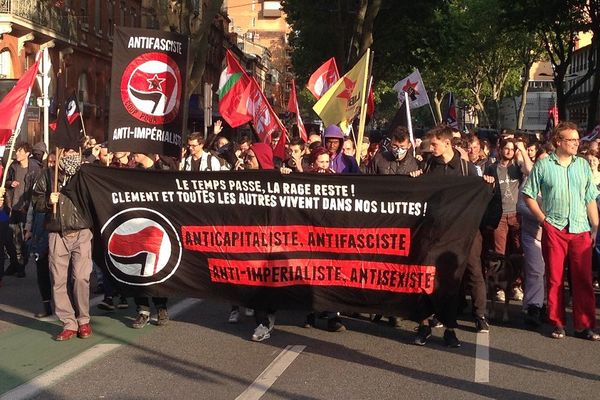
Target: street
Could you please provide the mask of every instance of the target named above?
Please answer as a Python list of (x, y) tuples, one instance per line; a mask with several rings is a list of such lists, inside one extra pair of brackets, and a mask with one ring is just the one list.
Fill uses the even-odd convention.
[(427, 399), (473, 399), (477, 398), (518, 399), (594, 399), (600, 392), (600, 348), (598, 344), (567, 336), (564, 340), (550, 339), (548, 326), (538, 332), (527, 330), (522, 320), (519, 303), (511, 307), (512, 324), (504, 326), (493, 325), (489, 334), (475, 334), (474, 323), (463, 316), (458, 333), (463, 347), (449, 350), (442, 343), (443, 328), (434, 330), (434, 334), (425, 348), (412, 345), (414, 322), (403, 320), (401, 328), (391, 328), (385, 323), (371, 323), (366, 316), (343, 318), (348, 330), (340, 333), (327, 333), (325, 320), (317, 320), (318, 328), (302, 328), (304, 313), (279, 311), (275, 328), (270, 339), (258, 344), (249, 340), (254, 328), (253, 318), (245, 316), (239, 324), (227, 324), (229, 305), (208, 300), (192, 299), (170, 299), (171, 322), (165, 327), (155, 326), (155, 322), (139, 331), (128, 327), (136, 314), (130, 298), (130, 309), (107, 312), (96, 309), (102, 295), (92, 295), (92, 323), (94, 330), (93, 338), (54, 342), (51, 337), (61, 329), (57, 319), (35, 320), (32, 315), (38, 310), (39, 303), (33, 268), (30, 263), (25, 280), (6, 276), (0, 297), (0, 399), (246, 399), (393, 399), (404, 398)]

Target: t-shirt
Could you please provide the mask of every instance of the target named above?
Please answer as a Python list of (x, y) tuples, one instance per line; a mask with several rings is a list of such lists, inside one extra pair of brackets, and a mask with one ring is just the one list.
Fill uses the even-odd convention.
[(497, 174), (501, 197), (502, 197), (502, 208), (503, 214), (511, 213), (515, 213), (519, 192), (519, 187), (523, 178), (523, 175), (519, 166), (515, 164), (511, 164), (507, 167), (504, 167), (499, 164), (497, 166)]

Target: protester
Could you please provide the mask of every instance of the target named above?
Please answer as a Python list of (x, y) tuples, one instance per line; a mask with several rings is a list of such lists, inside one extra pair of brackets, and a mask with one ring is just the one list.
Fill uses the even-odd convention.
[[(543, 228), (542, 239), (542, 251), (546, 265), (548, 298), (548, 318), (554, 329), (551, 336), (556, 339), (564, 338), (566, 322), (564, 298), (564, 279), (565, 261), (569, 261), (573, 310), (573, 320), (576, 337), (596, 341), (600, 340), (600, 335), (593, 331), (596, 323), (595, 302), (591, 271), (592, 249), (598, 230), (598, 207), (595, 201), (599, 193), (592, 181), (592, 174), (588, 163), (577, 155), (579, 136), (576, 124), (569, 122), (561, 122), (554, 128), (552, 141), (557, 150), (535, 165), (523, 189), (526, 204)], [(541, 208), (536, 199), (540, 193), (542, 197)]]
[[(519, 189), (523, 183), (524, 177), (528, 175), (533, 165), (527, 153), (524, 142), (510, 139), (500, 139), (499, 148), (499, 159), (487, 168), (485, 174), (494, 177), (497, 183), (496, 192), (501, 199), (502, 213), (498, 226), (492, 231), (493, 247), (487, 250), (503, 255), (514, 253), (521, 253), (521, 241), (520, 236), (521, 230), (520, 219), (517, 213), (517, 205)], [(499, 299), (503, 299), (505, 295), (511, 295), (513, 299), (521, 301), (523, 297), (523, 293), (518, 283), (512, 283), (515, 285), (511, 294), (502, 293)]]
[(28, 256), (24, 239), (24, 232), (27, 216), (27, 212), (31, 198), (33, 186), (41, 170), (41, 162), (30, 157), (32, 149), (30, 145), (25, 142), (15, 144), (15, 162), (11, 163), (7, 173), (6, 188), (6, 201), (9, 211), (9, 225), (12, 237), (12, 244), (14, 248), (16, 259), (11, 259), (11, 263), (5, 272), (5, 275), (14, 275), (20, 278), (25, 278), (25, 267), (28, 260)]
[[(264, 143), (255, 143), (247, 151), (244, 158), (244, 163), (241, 169), (252, 170), (271, 170), (275, 168), (273, 158), (273, 152), (271, 147)], [(275, 304), (271, 304), (269, 307), (256, 309), (254, 312), (256, 327), (252, 336), (252, 341), (262, 341), (268, 339), (274, 327), (275, 319)]]
[[(63, 331), (53, 338), (58, 341), (70, 340), (75, 335), (81, 338), (89, 338), (92, 334), (89, 311), (89, 287), (92, 264), (91, 251), (92, 239), (91, 224), (76, 207), (68, 197), (60, 192), (74, 174), (78, 171), (81, 164), (81, 158), (78, 148), (64, 149), (59, 161), (58, 191), (53, 190), (54, 174), (53, 169), (49, 169), (36, 181), (34, 193), (39, 210), (46, 204), (46, 212), (49, 217), (47, 227), (49, 234), (49, 265), (52, 282), (52, 296), (55, 308), (55, 314), (63, 324)], [(55, 205), (57, 212), (52, 212)]]
[(187, 137), (187, 146), (189, 150), (189, 155), (184, 160), (183, 170), (188, 171), (218, 171), (223, 170), (218, 158), (214, 156), (208, 151), (204, 151), (205, 139), (199, 132), (194, 132)]
[(343, 143), (343, 153), (348, 156), (353, 157), (357, 156), (356, 155), (356, 147), (353, 139), (349, 138), (346, 138)]
[[(137, 329), (141, 329), (148, 325), (150, 318), (150, 305), (148, 297), (140, 296), (136, 296), (134, 299), (137, 309), (138, 315), (131, 325), (132, 328)], [(169, 318), (167, 307), (168, 298), (164, 297), (152, 297), (152, 301), (157, 311), (157, 326), (163, 326), (167, 325)], [(134, 153), (134, 159), (136, 163), (136, 167), (140, 169), (162, 169), (162, 166), (155, 162), (155, 154), (139, 153)]]
[[(473, 164), (461, 158), (460, 153), (452, 147), (452, 129), (446, 126), (438, 126), (428, 133), (432, 154), (422, 170), (411, 173), (411, 176), (418, 176), (422, 174), (428, 174), (436, 176), (478, 176), (477, 170)], [(476, 329), (479, 334), (489, 332), (489, 325), (485, 317), (486, 301), (486, 287), (482, 272), (481, 258), (482, 242), (481, 233), (477, 231), (466, 262), (466, 266), (456, 266), (464, 271), (468, 288), (470, 289), (473, 302), (473, 314), (475, 318)], [(448, 288), (447, 296), (449, 300), (441, 309), (435, 310), (437, 318), (441, 321), (446, 328), (443, 339), (448, 347), (460, 347), (461, 344), (456, 335), (458, 302), (459, 287), (452, 288)], [(421, 346), (425, 345), (432, 332), (431, 328), (428, 324), (427, 317), (419, 325), (414, 343)], [(487, 183), (494, 183), (494, 178), (483, 175)], [(428, 313), (428, 317), (433, 313)]]
[(287, 168), (295, 172), (303, 172), (309, 168), (310, 164), (309, 158), (305, 151), (307, 147), (303, 139), (299, 137), (295, 137), (290, 140), (288, 148), (288, 156), (283, 162), (282, 168)]
[(352, 157), (345, 155), (342, 150), (344, 138), (342, 130), (336, 125), (330, 125), (325, 131), (324, 138), (325, 142), (325, 146), (329, 152), (331, 157), (331, 168), (335, 170), (338, 173), (360, 173), (356, 159)]
[(391, 134), (391, 140), (390, 149), (379, 153), (375, 156), (366, 171), (367, 174), (384, 175), (396, 174), (397, 175), (409, 175), (410, 173), (418, 170), (419, 166), (417, 161), (412, 154), (412, 146), (409, 138), (409, 134), (406, 128), (397, 126)]
[(467, 138), (468, 146), (467, 150), (468, 156), (469, 161), (473, 163), (476, 167), (479, 176), (483, 176), (483, 175), (487, 168), (491, 163), (482, 149), (480, 139), (475, 135), (469, 135)]

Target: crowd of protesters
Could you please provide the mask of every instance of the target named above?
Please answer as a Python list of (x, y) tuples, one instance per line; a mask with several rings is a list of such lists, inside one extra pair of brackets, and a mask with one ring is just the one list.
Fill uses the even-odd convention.
[[(424, 346), (436, 327), (444, 327), (444, 341), (450, 348), (462, 345), (456, 334), (458, 314), (467, 307), (466, 296), (471, 297), (471, 312), (478, 333), (489, 333), (487, 301), (490, 297), (502, 301), (507, 298), (522, 302), (525, 322), (536, 328), (547, 322), (553, 326), (552, 337), (558, 339), (566, 335), (564, 282), (567, 277), (573, 306), (574, 336), (596, 341), (600, 338), (595, 332), (595, 299), (600, 261), (600, 246), (596, 240), (598, 228), (598, 188), (600, 184), (599, 139), (580, 141), (576, 125), (561, 122), (546, 140), (530, 135), (523, 136), (504, 130), (495, 144), (472, 133), (466, 134), (447, 126), (434, 127), (423, 139), (412, 140), (406, 128), (396, 127), (379, 143), (357, 143), (337, 126), (328, 126), (322, 134), (310, 132), (307, 142), (296, 136), (286, 143), (287, 155), (282, 161), (272, 154), (279, 136), (275, 135), (270, 145), (253, 141), (250, 136), (244, 136), (233, 142), (222, 134), (222, 124), (216, 121), (213, 135), (189, 134), (180, 160), (153, 154), (110, 151), (106, 145), (89, 141), (82, 147), (63, 148), (57, 159), (54, 153), (48, 154), (44, 144), (16, 143), (14, 159), (7, 170), (6, 186), (0, 189), (0, 286), (5, 276), (25, 277), (29, 256), (35, 260), (42, 307), (36, 318), (46, 317), (54, 313), (63, 324), (63, 330), (54, 337), (58, 341), (92, 336), (89, 311), (90, 277), (93, 269), (99, 276), (104, 296), (98, 307), (107, 311), (129, 307), (128, 301), (92, 261), (92, 227), (61, 189), (85, 162), (110, 167), (196, 171), (259, 170), (277, 169), (283, 174), (310, 173), (343, 174), (404, 175), (418, 179), (423, 175), (452, 176), (478, 176), (492, 186), (494, 194), (470, 249), (466, 264), (458, 267), (464, 284), (451, 289), (451, 301), (443, 305), (423, 304), (414, 343)], [(510, 287), (496, 287), (489, 294), (486, 285), (486, 261), (490, 256), (499, 257), (521, 268)], [(156, 309), (158, 326), (168, 324), (167, 297), (134, 297), (137, 315), (130, 327), (140, 330), (150, 322), (150, 299)], [(269, 338), (275, 322), (275, 309), (245, 310), (247, 316), (254, 316), (256, 324), (252, 340), (261, 341)], [(341, 314), (334, 310), (316, 310), (306, 316), (305, 327), (315, 326), (317, 317), (326, 318), (328, 331), (337, 332), (345, 329)], [(241, 318), (239, 305), (232, 305), (228, 320), (236, 324)], [(399, 317), (387, 316), (391, 326), (398, 326)], [(6, 255), (9, 259), (8, 269), (4, 270)]]

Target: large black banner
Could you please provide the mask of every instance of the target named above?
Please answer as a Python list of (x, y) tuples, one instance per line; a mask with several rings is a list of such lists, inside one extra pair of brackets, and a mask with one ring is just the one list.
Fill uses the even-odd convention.
[(205, 173), (114, 169), (84, 165), (68, 187), (66, 192), (92, 216), (95, 226), (96, 254), (111, 276), (128, 290), (138, 294), (160, 296), (217, 297), (234, 303), (257, 307), (272, 305), (282, 308), (375, 312), (409, 317), (421, 295), (443, 296), (451, 288), (457, 288), (460, 280), (458, 266), (463, 264), (492, 191), (480, 178), (468, 177), (447, 178), (387, 176), (352, 176), (317, 174), (282, 175), (275, 171), (210, 172)]
[(114, 40), (111, 85), (112, 83), (109, 122), (109, 148), (113, 151), (128, 151), (161, 154), (177, 157), (181, 156), (182, 137), (185, 127), (184, 111), (187, 68), (188, 38), (179, 34), (161, 31), (135, 28), (116, 27)]

